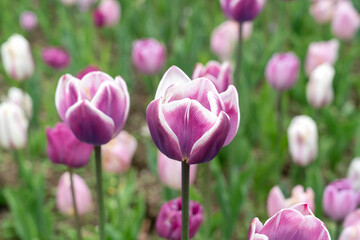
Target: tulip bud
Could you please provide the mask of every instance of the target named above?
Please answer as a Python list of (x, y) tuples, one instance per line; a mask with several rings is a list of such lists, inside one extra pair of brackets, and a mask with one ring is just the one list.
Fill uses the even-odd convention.
[(288, 129), (288, 134), (289, 150), (293, 160), (295, 163), (301, 166), (305, 166), (309, 164), (317, 157), (318, 149), (318, 137), (317, 128), (316, 124), (313, 119), (307, 116), (303, 115), (302, 116), (298, 116), (293, 119)]
[(6, 72), (12, 79), (20, 81), (24, 80), (28, 78), (33, 75), (34, 71), (34, 64), (32, 56), (29, 42), (22, 36), (18, 34), (13, 34), (6, 42), (2, 44), (1, 49), (1, 55), (4, 68)]
[(360, 18), (359, 14), (352, 4), (351, 1), (340, 1), (338, 4), (336, 9), (334, 15), (332, 22), (332, 31), (335, 36), (341, 39), (346, 40), (351, 40), (355, 35), (360, 26)]
[(32, 110), (33, 104), (30, 95), (20, 89), (21, 88), (12, 87), (8, 90), (8, 94), (6, 99), (5, 97), (5, 101), (11, 102), (14, 103), (20, 107), (24, 112), (27, 118), (30, 119), (32, 116)]
[(148, 75), (153, 75), (160, 71), (163, 67), (165, 63), (166, 59), (166, 50), (164, 45), (155, 39), (151, 38), (149, 39), (144, 39), (138, 40), (133, 43), (132, 54), (132, 62), (136, 69), (142, 73)]
[(356, 210), (347, 215), (343, 223), (343, 226), (344, 228), (356, 225), (360, 225), (360, 209), (356, 209)]
[(3, 148), (8, 149), (17, 149), (24, 148), (27, 143), (27, 134), (28, 122), (23, 111), (19, 106), (14, 103), (10, 102), (5, 102), (0, 104), (0, 144)]
[[(67, 171), (61, 175), (58, 185), (56, 197), (56, 202), (58, 210), (65, 215), (74, 215), (74, 206), (72, 197), (71, 184), (71, 180), (70, 175)], [(91, 210), (91, 194), (89, 188), (85, 182), (80, 176), (76, 174), (72, 174), (72, 178), (74, 187), (74, 193), (76, 200), (76, 204), (77, 210), (79, 215), (83, 215)]]
[(322, 24), (329, 22), (331, 20), (336, 7), (336, 0), (325, 0), (327, 1), (321, 0), (316, 0), (314, 1), (313, 1), (311, 6), (310, 9), (310, 13), (313, 17), (317, 23)]
[(30, 11), (24, 11), (20, 16), (20, 24), (23, 29), (27, 31), (31, 31), (32, 30), (36, 27), (38, 23), (36, 14), (34, 12)]
[(327, 63), (331, 65), (334, 65), (338, 57), (339, 41), (335, 39), (325, 42), (314, 42), (309, 45), (307, 52), (306, 59), (305, 68), (307, 75), (310, 75), (313, 70), (318, 66), (324, 63)]
[[(171, 159), (167, 157), (159, 151), (158, 154), (157, 161), (157, 165), (159, 177), (162, 183), (167, 186), (169, 187), (177, 190), (181, 190), (181, 163), (178, 161)], [(190, 185), (191, 183), (192, 185), (195, 180), (196, 175), (197, 165), (190, 165)]]
[(225, 62), (222, 64), (218, 63), (220, 62), (213, 61), (209, 61), (204, 67), (201, 63), (197, 63), (193, 72), (192, 78), (194, 79), (202, 77), (205, 77), (211, 80), (219, 93), (224, 92), (228, 89), (229, 86), (233, 83), (232, 70), (229, 62)]
[(320, 65), (313, 70), (310, 75), (310, 79), (306, 86), (306, 93), (308, 102), (315, 108), (321, 108), (329, 104), (333, 101), (334, 94), (332, 86), (333, 79), (335, 75), (335, 69), (329, 64), (325, 63)]
[[(171, 240), (181, 240), (181, 227), (182, 223), (181, 219), (182, 215), (182, 202), (181, 198), (177, 198), (170, 201), (164, 204), (161, 208), (156, 220), (156, 230), (159, 236)], [(202, 206), (198, 203), (194, 201), (189, 201), (189, 239), (193, 238), (199, 229), (203, 220), (203, 211)]]
[(277, 90), (281, 91), (290, 89), (294, 85), (298, 79), (300, 67), (300, 62), (297, 56), (291, 52), (286, 53), (280, 53), (274, 54), (268, 63), (266, 67), (266, 73), (265, 71), (266, 78), (268, 82), (271, 86)]
[(137, 148), (137, 142), (135, 138), (126, 131), (121, 131), (119, 135), (106, 144), (102, 146), (102, 163), (105, 171), (113, 173), (122, 173), (128, 170), (130, 166), (133, 157)]
[(96, 3), (97, 0), (77, 0), (77, 5), (79, 10), (83, 12), (87, 11), (94, 3)]
[(360, 190), (360, 158), (358, 157), (354, 159), (353, 159), (348, 169), (348, 175), (347, 173), (348, 178), (351, 182), (353, 187), (356, 191)]
[[(239, 34), (239, 25), (237, 22), (228, 20), (224, 22), (215, 28), (211, 34), (210, 45), (212, 52), (219, 57), (220, 60), (224, 61), (231, 60), (235, 47), (238, 42)], [(248, 40), (252, 34), (253, 22), (245, 22), (242, 26), (242, 36), (243, 40)]]
[(68, 52), (64, 49), (56, 47), (47, 47), (49, 48), (44, 48), (42, 52), (42, 58), (45, 63), (49, 66), (56, 69), (63, 69), (67, 67), (70, 63), (71, 62), (71, 58)]
[(325, 214), (333, 220), (336, 221), (341, 221), (350, 213), (355, 210), (358, 204), (358, 194), (353, 189), (350, 180), (346, 179), (342, 179), (331, 182), (325, 189), (323, 195), (323, 200), (322, 204)]
[(87, 74), (91, 72), (100, 71), (100, 69), (99, 68), (95, 66), (90, 65), (86, 67), (82, 70), (76, 74), (76, 78), (81, 79)]
[(266, 0), (220, 0), (221, 7), (223, 12), (228, 19), (232, 19), (240, 23), (248, 21), (250, 21), (256, 18), (263, 8), (265, 4)]
[(102, 0), (97, 8), (93, 13), (93, 18), (95, 26), (100, 27), (109, 27), (114, 26), (119, 22), (121, 14), (121, 8), (119, 2), (115, 0)]
[(338, 240), (356, 240), (360, 239), (360, 224), (359, 224), (357, 225), (356, 225), (344, 228)]
[(46, 129), (47, 143), (47, 154), (49, 158), (53, 163), (58, 164), (63, 164), (69, 167), (76, 168), (82, 167), (86, 165), (90, 158), (94, 146), (78, 141), (69, 128), (63, 123), (57, 123), (53, 129), (50, 129), (48, 126)]

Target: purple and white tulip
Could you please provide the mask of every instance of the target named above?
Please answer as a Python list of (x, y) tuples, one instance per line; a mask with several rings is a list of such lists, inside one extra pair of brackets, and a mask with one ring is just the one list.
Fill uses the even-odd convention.
[(225, 15), (228, 19), (232, 19), (236, 21), (241, 23), (243, 22), (250, 21), (256, 18), (264, 7), (266, 0), (220, 0), (221, 8)]
[(96, 66), (91, 65), (87, 66), (76, 74), (76, 78), (81, 79), (87, 74), (91, 72), (100, 71), (100, 69)]
[(30, 119), (32, 116), (33, 103), (31, 98), (29, 94), (23, 91), (20, 88), (12, 87), (8, 90), (7, 98), (6, 96), (5, 101), (11, 102), (14, 103), (20, 107), (24, 112), (27, 118)]

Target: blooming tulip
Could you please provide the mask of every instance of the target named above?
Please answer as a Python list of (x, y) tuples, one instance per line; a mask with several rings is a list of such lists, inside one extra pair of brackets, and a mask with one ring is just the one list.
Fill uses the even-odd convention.
[(224, 92), (226, 91), (229, 86), (233, 83), (232, 70), (229, 62), (225, 62), (222, 64), (218, 63), (220, 62), (213, 61), (209, 61), (204, 67), (201, 63), (197, 63), (193, 72), (192, 78), (194, 79), (202, 77), (205, 77), (211, 80), (219, 93)]
[(229, 144), (235, 136), (239, 125), (240, 117), (237, 92), (234, 86), (230, 85), (227, 91), (219, 94), (214, 84), (208, 78), (199, 78), (192, 81), (178, 68), (173, 65), (164, 75), (159, 84), (155, 98), (149, 105), (147, 109), (146, 116), (151, 135), (158, 149), (168, 157), (180, 161), (184, 161), (190, 164), (194, 164), (207, 162), (214, 158), (223, 146)]
[[(215, 28), (211, 34), (210, 45), (212, 52), (218, 56), (222, 61), (226, 61), (231, 59), (236, 45), (238, 41), (239, 35), (239, 25), (237, 22), (228, 20), (224, 22)], [(250, 38), (252, 32), (253, 24), (252, 22), (244, 22), (242, 28), (242, 37), (244, 41)]]
[(24, 112), (27, 118), (30, 119), (32, 115), (32, 111), (33, 105), (32, 100), (29, 94), (23, 91), (20, 88), (12, 87), (8, 90), (7, 98), (6, 96), (5, 101), (8, 101), (14, 103), (20, 107)]
[(283, 209), (266, 221), (264, 225), (260, 222), (258, 218), (253, 219), (250, 226), (248, 236), (248, 240), (283, 240), (287, 239), (296, 240), (329, 240), (331, 239), (328, 231), (324, 223), (319, 219), (314, 216), (307, 204), (298, 204), (291, 208)]
[(83, 143), (76, 139), (76, 138), (69, 128), (63, 123), (57, 123), (53, 129), (46, 127), (47, 145), (47, 154), (51, 161), (56, 164), (63, 164), (69, 167), (78, 168), (86, 165), (90, 158), (92, 152), (93, 146)]
[(19, 106), (14, 103), (10, 102), (4, 102), (0, 104), (0, 144), (3, 148), (8, 149), (17, 149), (24, 148), (27, 142), (27, 134), (28, 122), (23, 111)]
[(308, 102), (315, 108), (321, 108), (327, 105), (333, 101), (334, 94), (332, 86), (333, 79), (335, 75), (335, 70), (329, 63), (325, 63), (320, 65), (313, 70), (310, 75), (310, 79), (306, 86), (306, 93)]
[(55, 47), (47, 47), (49, 48), (44, 48), (42, 52), (42, 58), (45, 63), (49, 66), (56, 69), (61, 69), (65, 68), (70, 64), (71, 60), (71, 58), (68, 52), (65, 50), (61, 48)]
[(76, 78), (81, 79), (87, 74), (91, 72), (97, 71), (101, 71), (100, 70), (99, 68), (95, 66), (90, 65), (86, 67), (82, 70), (76, 74)]
[(351, 40), (355, 35), (360, 26), (360, 18), (359, 14), (352, 4), (351, 1), (340, 1), (336, 9), (332, 22), (332, 31), (335, 36), (341, 39), (346, 40)]
[(24, 11), (20, 16), (20, 24), (23, 29), (27, 31), (31, 31), (32, 30), (36, 27), (38, 23), (36, 14), (34, 12), (30, 11)]
[(100, 145), (106, 143), (119, 134), (124, 125), (128, 115), (130, 102), (129, 95), (125, 81), (119, 75), (114, 79), (105, 73), (99, 71), (97, 72), (91, 72), (86, 75), (80, 80), (68, 74), (62, 76), (59, 81), (56, 91), (55, 97), (55, 101), (58, 112), (62, 120), (67, 124), (74, 134), (80, 141), (95, 145)]
[[(66, 172), (61, 175), (58, 185), (56, 197), (56, 201), (57, 207), (62, 214), (69, 215), (74, 215), (74, 206), (72, 197), (71, 184), (70, 173)], [(72, 174), (73, 183), (74, 187), (74, 193), (76, 200), (76, 204), (77, 210), (79, 215), (83, 215), (91, 210), (91, 194), (89, 188), (85, 182), (80, 176), (76, 174)]]
[(116, 173), (122, 173), (128, 170), (137, 147), (137, 142), (135, 138), (126, 131), (121, 131), (120, 134), (113, 139), (108, 143), (102, 146), (102, 163), (105, 170), (109, 172)]
[(331, 182), (325, 189), (323, 195), (323, 200), (322, 204), (325, 214), (333, 220), (336, 221), (340, 221), (344, 219), (348, 214), (355, 210), (358, 204), (358, 195), (352, 187), (350, 180), (346, 179), (341, 179)]
[(144, 39), (138, 40), (133, 43), (132, 54), (132, 62), (136, 69), (140, 71), (141, 73), (149, 75), (153, 75), (160, 71), (165, 64), (166, 56), (166, 50), (164, 45), (155, 39), (151, 38), (149, 39)]
[(360, 224), (359, 224), (357, 225), (356, 225), (344, 228), (344, 229), (341, 234), (338, 240), (356, 240), (360, 239)]
[[(181, 240), (181, 229), (182, 221), (181, 223), (182, 211), (182, 202), (180, 198), (176, 198), (164, 204), (161, 208), (156, 220), (156, 230), (159, 235), (164, 238), (171, 240)], [(203, 211), (202, 206), (198, 203), (194, 201), (190, 201), (189, 206), (189, 235), (190, 239), (194, 237), (200, 227), (203, 220)]]
[(318, 150), (318, 137), (317, 128), (316, 124), (313, 119), (304, 115), (294, 117), (288, 129), (288, 135), (289, 147), (290, 153), (294, 162), (301, 166), (305, 166), (312, 162), (317, 156)]
[(121, 14), (121, 8), (119, 2), (115, 0), (102, 0), (97, 8), (93, 13), (94, 24), (98, 27), (110, 27), (115, 25), (119, 22)]
[(266, 71), (265, 75), (267, 80), (272, 87), (280, 91), (287, 90), (291, 88), (295, 84), (298, 79), (300, 67), (300, 62), (297, 56), (291, 52), (286, 53), (280, 53), (274, 54), (268, 63), (266, 67)]
[(274, 186), (271, 190), (268, 196), (267, 202), (267, 206), (268, 216), (270, 217), (272, 216), (282, 209), (291, 207), (292, 206), (300, 203), (304, 203), (308, 204), (308, 207), (313, 211), (315, 210), (314, 197), (314, 192), (311, 188), (307, 188), (305, 193), (304, 188), (304, 187), (300, 185), (298, 185), (293, 188), (292, 193), (290, 198), (286, 199), (278, 186)]
[(13, 34), (6, 42), (2, 44), (1, 49), (1, 55), (5, 70), (8, 75), (15, 80), (21, 81), (26, 79), (33, 75), (34, 71), (34, 63), (31, 52), (29, 42), (22, 36), (18, 34)]
[(232, 19), (240, 23), (252, 20), (258, 16), (265, 4), (266, 0), (220, 0), (220, 3), (223, 11), (227, 18)]
[(322, 24), (329, 22), (332, 18), (334, 12), (336, 8), (336, 0), (316, 0), (314, 1), (313, 1), (311, 6), (310, 9), (310, 14), (313, 16), (317, 23)]
[[(162, 183), (171, 188), (179, 190), (181, 189), (181, 163), (178, 161), (171, 159), (167, 157), (159, 151), (158, 154), (157, 161), (157, 165), (159, 177)], [(196, 175), (197, 165), (191, 165), (190, 168), (190, 173), (189, 180), (190, 184), (192, 184), (195, 180)]]
[(356, 190), (360, 190), (360, 158), (356, 157), (358, 158), (353, 159), (348, 169), (348, 175), (347, 173), (348, 178), (352, 183), (353, 188)]
[(313, 70), (318, 66), (324, 63), (329, 63), (330, 65), (334, 65), (338, 57), (339, 41), (335, 39), (325, 42), (314, 42), (309, 45), (307, 52), (306, 59), (305, 68), (307, 75), (310, 75)]

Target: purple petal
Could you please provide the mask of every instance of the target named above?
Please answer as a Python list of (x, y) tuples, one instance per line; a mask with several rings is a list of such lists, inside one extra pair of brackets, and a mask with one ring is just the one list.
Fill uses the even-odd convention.
[(271, 190), (268, 196), (267, 203), (267, 208), (268, 216), (271, 217), (275, 214), (282, 209), (286, 207), (285, 197), (284, 196), (281, 190), (278, 186), (274, 186)]
[(258, 218), (255, 218), (251, 221), (248, 233), (248, 240), (255, 240), (255, 234), (259, 232), (263, 225), (262, 224), (259, 220)]
[(201, 63), (197, 63), (195, 66), (192, 76), (192, 80), (193, 79), (199, 78), (204, 75), (203, 74), (204, 67)]
[(94, 72), (90, 72), (83, 77), (80, 82), (79, 86), (81, 90), (81, 91), (84, 95), (83, 97), (89, 100), (91, 100), (95, 95), (103, 82), (109, 81), (113, 82), (114, 81), (112, 77), (105, 73), (100, 71), (92, 71)]

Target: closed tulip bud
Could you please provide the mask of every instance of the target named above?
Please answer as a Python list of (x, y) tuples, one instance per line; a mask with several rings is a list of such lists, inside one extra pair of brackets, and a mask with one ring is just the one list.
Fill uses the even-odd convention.
[(358, 204), (358, 194), (352, 187), (350, 180), (346, 179), (340, 179), (333, 182), (326, 186), (323, 195), (323, 199), (322, 203), (323, 209), (326, 215), (335, 221), (341, 221), (350, 213), (355, 210)]
[(263, 8), (265, 4), (266, 0), (220, 0), (221, 8), (225, 15), (228, 19), (232, 19), (236, 21), (241, 23), (243, 22), (250, 21), (256, 18)]
[(332, 31), (335, 36), (341, 39), (346, 40), (351, 40), (355, 35), (360, 26), (360, 16), (359, 14), (352, 4), (351, 1), (340, 1), (338, 4), (336, 9), (334, 15), (332, 22)]
[(318, 66), (324, 63), (327, 63), (331, 65), (334, 65), (338, 57), (339, 41), (335, 39), (325, 42), (314, 42), (310, 44), (308, 48), (306, 57), (305, 68), (307, 75), (310, 75), (313, 70)]
[[(167, 157), (159, 151), (158, 153), (157, 160), (157, 166), (159, 177), (162, 183), (167, 186), (174, 189), (179, 190), (181, 190), (181, 163), (178, 161), (171, 159)], [(190, 185), (191, 183), (192, 185), (195, 180), (196, 175), (197, 165), (191, 165), (190, 168)]]
[[(239, 25), (237, 22), (228, 20), (224, 22), (215, 28), (211, 34), (210, 45), (212, 52), (219, 57), (220, 60), (224, 61), (231, 60), (235, 49), (236, 44), (238, 43), (239, 33)], [(242, 28), (242, 36), (243, 40), (248, 40), (252, 34), (253, 22), (244, 22)]]
[[(164, 204), (161, 208), (156, 220), (156, 230), (158, 235), (166, 239), (173, 240), (181, 240), (181, 230), (182, 220), (181, 222), (182, 214), (182, 202), (181, 198), (177, 198), (170, 201)], [(202, 206), (198, 203), (194, 201), (189, 201), (189, 239), (193, 238), (199, 229), (203, 220), (203, 211)]]
[(130, 166), (133, 157), (137, 148), (137, 140), (131, 135), (125, 131), (121, 131), (120, 134), (113, 139), (108, 143), (102, 146), (102, 162), (104, 170), (108, 172), (115, 173), (122, 173), (128, 170)]
[(360, 239), (360, 224), (359, 224), (357, 225), (356, 225), (344, 228), (338, 240), (356, 240)]
[(5, 97), (5, 101), (8, 101), (14, 103), (20, 107), (24, 112), (27, 118), (29, 119), (32, 117), (32, 113), (33, 105), (32, 100), (29, 94), (23, 91), (20, 88), (12, 87), (8, 90), (8, 94), (6, 98)]
[(329, 233), (324, 223), (319, 219), (315, 217), (310, 209), (307, 204), (299, 204), (290, 208), (284, 209), (280, 211), (266, 221), (264, 225), (260, 222), (258, 218), (254, 218), (251, 222), (248, 235), (248, 240), (281, 240), (285, 239), (298, 240), (303, 240), (307, 239), (316, 240), (330, 240), (331, 238)]
[(56, 47), (46, 47), (48, 48), (44, 48), (42, 52), (42, 58), (45, 63), (46, 64), (51, 67), (55, 69), (63, 69), (67, 67), (70, 63), (71, 62), (71, 58), (68, 52), (64, 49)]
[(344, 228), (356, 225), (360, 225), (360, 209), (356, 209), (356, 210), (347, 215), (343, 223), (343, 226)]
[(100, 71), (100, 69), (99, 68), (95, 66), (90, 65), (86, 67), (82, 70), (76, 74), (76, 78), (81, 79), (87, 74), (91, 72)]
[(27, 143), (27, 135), (28, 121), (23, 111), (19, 106), (14, 103), (10, 102), (5, 102), (0, 104), (0, 146), (6, 149), (20, 149), (25, 147)]
[(165, 63), (166, 59), (166, 50), (164, 45), (153, 38), (143, 39), (138, 40), (133, 43), (132, 52), (132, 62), (136, 69), (142, 73), (149, 75), (153, 75), (159, 72), (163, 67)]
[(290, 89), (296, 82), (298, 80), (300, 67), (300, 62), (297, 56), (291, 52), (286, 53), (280, 53), (274, 54), (268, 63), (266, 67), (266, 73), (265, 71), (266, 78), (268, 82), (271, 86), (277, 90), (282, 91)]
[(97, 9), (94, 10), (93, 14), (93, 18), (95, 26), (100, 27), (109, 27), (114, 26), (119, 22), (121, 14), (121, 8), (119, 2), (115, 0), (102, 0), (98, 6)]
[(211, 80), (219, 93), (224, 92), (227, 90), (230, 85), (232, 85), (233, 81), (232, 70), (229, 62), (225, 62), (221, 64), (219, 62), (213, 61), (209, 61), (205, 66), (200, 63), (197, 63), (193, 72), (192, 78), (194, 79), (202, 77), (205, 77)]
[(356, 157), (358, 158), (353, 159), (348, 169), (348, 175), (347, 173), (348, 178), (352, 183), (353, 188), (358, 191), (359, 189), (360, 191), (360, 158)]
[(219, 94), (214, 84), (208, 78), (200, 78), (192, 80), (183, 72), (178, 68), (173, 65), (164, 75), (157, 90), (155, 98), (149, 105), (146, 112), (146, 118), (153, 141), (160, 151), (168, 157), (180, 161), (184, 161), (190, 164), (196, 164), (210, 161), (216, 156), (223, 146), (229, 144), (237, 133), (240, 117), (237, 89), (231, 84), (226, 91)]
[(303, 115), (302, 116), (298, 116), (293, 119), (288, 129), (288, 134), (289, 150), (293, 160), (295, 163), (301, 166), (306, 166), (312, 162), (317, 156), (318, 150), (318, 135), (317, 128), (316, 124), (313, 119), (307, 116)]
[(32, 30), (36, 27), (38, 23), (36, 14), (34, 12), (30, 11), (24, 11), (20, 16), (20, 24), (23, 29), (27, 31), (31, 31)]
[(22, 36), (18, 34), (13, 34), (6, 42), (2, 44), (1, 49), (1, 55), (4, 68), (7, 74), (13, 79), (18, 81), (22, 81), (32, 76), (34, 72), (34, 62), (32, 56), (29, 42)]
[(124, 125), (128, 115), (130, 103), (128, 90), (125, 82), (119, 75), (114, 79), (105, 73), (99, 71), (95, 72), (91, 72), (86, 75), (80, 80), (68, 74), (62, 76), (59, 80), (55, 95), (55, 101), (56, 107), (61, 118), (73, 132), (78, 140), (94, 145), (101, 145), (106, 143), (119, 134)]
[(327, 1), (321, 0), (317, 0), (313, 1), (311, 6), (310, 9), (310, 13), (313, 17), (317, 23), (322, 24), (330, 22), (333, 16), (334, 12), (336, 8), (336, 0), (325, 0)]
[(315, 108), (321, 108), (329, 104), (333, 101), (334, 95), (332, 84), (335, 73), (334, 68), (330, 64), (324, 63), (315, 68), (310, 75), (310, 79), (306, 86), (306, 94), (308, 102)]
[(307, 188), (305, 193), (304, 187), (300, 185), (298, 185), (293, 188), (290, 198), (286, 199), (278, 186), (274, 186), (271, 190), (268, 196), (267, 202), (267, 206), (268, 216), (271, 217), (282, 209), (291, 207), (292, 206), (300, 203), (304, 203), (308, 204), (308, 207), (313, 211), (315, 210), (314, 197), (314, 192), (311, 188)]
[[(73, 215), (75, 214), (73, 201), (71, 187), (71, 180), (69, 172), (64, 172), (61, 176), (58, 184), (56, 198), (56, 202), (58, 210), (65, 215)], [(76, 204), (77, 210), (79, 215), (83, 215), (90, 211), (92, 206), (91, 199), (91, 194), (89, 188), (85, 182), (80, 176), (76, 174), (72, 174), (72, 178), (74, 187), (74, 193), (76, 200)]]
[(47, 154), (49, 158), (53, 163), (58, 164), (63, 164), (69, 167), (76, 168), (82, 167), (86, 165), (90, 158), (94, 146), (78, 141), (70, 129), (63, 123), (57, 123), (53, 129), (46, 127), (47, 145)]

